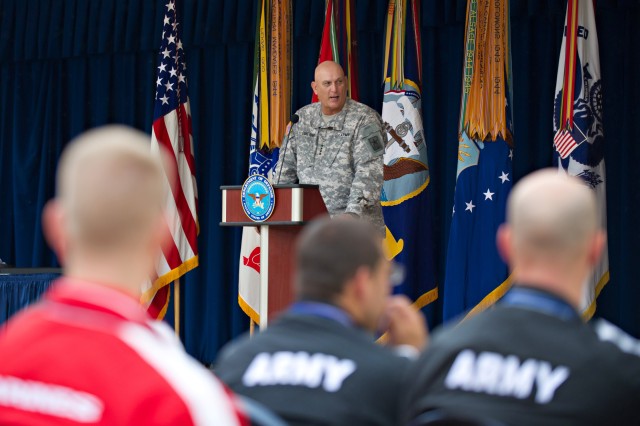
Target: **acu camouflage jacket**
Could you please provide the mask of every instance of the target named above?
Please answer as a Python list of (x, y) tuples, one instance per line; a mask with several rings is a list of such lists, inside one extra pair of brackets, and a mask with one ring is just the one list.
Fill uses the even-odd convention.
[(300, 119), (292, 128), (288, 139), (283, 141), (280, 158), (274, 170), (274, 182), (282, 184), (317, 184), (330, 215), (334, 216), (344, 213), (353, 213), (371, 222), (383, 233), (384, 227), (380, 198), (383, 181), (383, 163), (384, 141), (380, 115), (376, 111), (360, 103), (348, 99), (342, 111), (334, 115), (327, 123), (323, 119), (319, 102), (302, 107), (297, 113)]

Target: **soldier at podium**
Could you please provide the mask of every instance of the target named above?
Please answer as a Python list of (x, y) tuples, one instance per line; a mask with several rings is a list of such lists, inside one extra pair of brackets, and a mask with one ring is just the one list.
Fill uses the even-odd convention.
[(274, 171), (273, 182), (277, 184), (318, 184), (329, 214), (334, 217), (343, 213), (360, 217), (372, 223), (380, 232), (384, 232), (384, 224), (380, 202), (380, 197), (383, 181), (383, 162), (384, 142), (381, 118), (377, 112), (367, 106), (347, 98), (347, 79), (340, 65), (331, 61), (325, 61), (317, 66), (311, 87), (319, 100), (300, 109), (294, 116), (293, 123), (280, 151), (280, 157)]

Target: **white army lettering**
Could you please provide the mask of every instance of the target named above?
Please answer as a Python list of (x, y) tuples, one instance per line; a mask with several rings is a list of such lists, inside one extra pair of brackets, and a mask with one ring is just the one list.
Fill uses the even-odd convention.
[(616, 345), (622, 351), (633, 355), (640, 356), (640, 341), (629, 335), (614, 325), (602, 319), (598, 319), (594, 327), (599, 339), (605, 342), (610, 342)]
[(522, 399), (529, 398), (536, 384), (535, 401), (540, 404), (545, 404), (551, 401), (557, 388), (569, 378), (569, 368), (565, 366), (557, 366), (554, 370), (548, 362), (532, 359), (528, 359), (521, 363), (517, 357), (513, 355), (506, 356), (491, 352), (482, 352), (477, 354), (471, 350), (464, 350), (458, 354), (445, 379), (445, 386), (450, 389), (461, 389), (467, 391), (503, 396), (510, 396)]
[(337, 392), (341, 387), (345, 379), (357, 369), (354, 361), (349, 359), (339, 359), (334, 356), (320, 353), (310, 354), (306, 352), (296, 352), (280, 351), (272, 354), (264, 352), (257, 355), (246, 370), (242, 380), (244, 385), (248, 387), (259, 386), (282, 385), (305, 386), (311, 388), (317, 388), (321, 386), (328, 392)]

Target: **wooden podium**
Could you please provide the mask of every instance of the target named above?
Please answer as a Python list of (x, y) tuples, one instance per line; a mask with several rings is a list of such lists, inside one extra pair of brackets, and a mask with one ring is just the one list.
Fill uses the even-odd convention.
[(270, 317), (286, 308), (293, 300), (294, 247), (295, 239), (305, 223), (327, 212), (326, 208), (317, 185), (274, 185), (275, 203), (272, 215), (265, 222), (253, 222), (245, 213), (242, 206), (241, 193), (242, 186), (221, 186), (222, 196), (222, 217), (221, 226), (259, 226), (261, 241), (260, 266), (260, 326), (263, 331), (266, 327)]

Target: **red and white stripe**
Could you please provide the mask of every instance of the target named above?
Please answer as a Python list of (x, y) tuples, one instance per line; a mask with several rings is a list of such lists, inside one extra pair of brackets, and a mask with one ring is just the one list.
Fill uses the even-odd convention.
[[(153, 122), (151, 150), (157, 152), (162, 148), (168, 155), (169, 160), (165, 167), (171, 168), (171, 174), (165, 174), (167, 193), (166, 203), (167, 219), (167, 231), (171, 236), (162, 248), (162, 252), (156, 270), (157, 278), (151, 281), (143, 296), (143, 302), (149, 304), (149, 311), (153, 316), (161, 318), (166, 310), (169, 289), (167, 285), (198, 265), (197, 235), (198, 231), (197, 208), (197, 194), (190, 108), (188, 102), (180, 105), (180, 111), (174, 110)], [(177, 176), (175, 182), (169, 182), (169, 175)]]
[[(176, 425), (249, 426), (248, 421), (236, 397), (209, 371), (187, 354), (173, 330), (162, 321), (150, 321), (135, 299), (111, 287), (62, 277), (51, 289), (42, 302), (27, 309), (12, 319), (0, 335), (0, 425), (25, 425)], [(36, 364), (29, 360), (47, 359)]]
[(577, 34), (578, 30), (579, 8), (579, 0), (568, 0), (565, 27), (565, 35), (562, 46), (562, 53), (564, 53), (564, 70), (562, 106), (560, 113), (560, 122), (564, 127), (565, 123), (570, 127), (573, 127), (575, 94), (575, 87), (578, 40)]
[(554, 145), (556, 150), (562, 159), (566, 158), (577, 148), (578, 144), (569, 131), (560, 129), (554, 137)]

